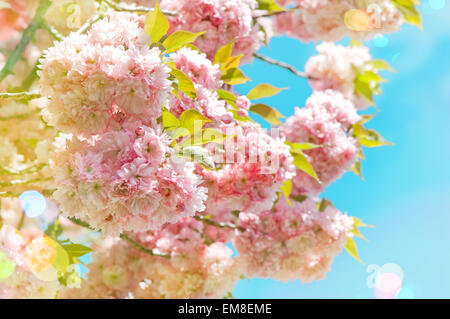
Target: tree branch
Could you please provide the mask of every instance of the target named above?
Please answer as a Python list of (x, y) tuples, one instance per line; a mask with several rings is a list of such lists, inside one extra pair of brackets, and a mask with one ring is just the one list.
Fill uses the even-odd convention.
[(62, 41), (64, 38), (64, 36), (59, 33), (54, 27), (50, 25), (45, 21), (42, 23), (42, 27), (46, 29), (57, 41)]
[(22, 37), (9, 57), (6, 63), (0, 72), (0, 82), (9, 75), (14, 73), (13, 72), (14, 67), (29, 43), (32, 39), (39, 28), (42, 28), (44, 21), (44, 16), (51, 4), (51, 0), (40, 0), (36, 13), (30, 24), (28, 26), (22, 33)]
[(308, 75), (304, 72), (301, 72), (296, 69), (292, 66), (288, 64), (256, 53), (254, 53), (254, 57), (273, 65), (275, 65), (286, 69), (297, 76), (308, 79), (315, 79)]
[[(96, 1), (100, 3), (103, 2), (116, 11), (123, 12), (151, 12), (155, 9), (141, 6), (126, 6), (115, 3), (110, 0), (98, 0)], [(174, 12), (164, 11), (162, 10), (163, 14), (169, 16), (175, 16), (178, 14)]]
[(220, 228), (228, 228), (234, 230), (245, 231), (245, 229), (243, 227), (237, 226), (231, 223), (217, 222), (203, 216), (194, 216), (194, 220), (195, 219), (198, 221), (200, 221), (212, 226)]
[(103, 14), (97, 14), (92, 17), (82, 26), (75, 33), (82, 34), (88, 30), (94, 23), (98, 21), (104, 17)]
[[(120, 234), (120, 238), (124, 240), (133, 245), (142, 251), (152, 256), (156, 256), (161, 257), (170, 258), (170, 255), (165, 254), (153, 251), (143, 246), (131, 238), (124, 234)], [(90, 226), (89, 224), (74, 217), (69, 217), (67, 218), (75, 224), (89, 229), (93, 231), (98, 231)]]

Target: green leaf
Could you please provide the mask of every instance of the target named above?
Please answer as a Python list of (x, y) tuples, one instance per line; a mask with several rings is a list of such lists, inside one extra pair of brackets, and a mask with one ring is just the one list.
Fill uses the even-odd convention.
[(172, 69), (170, 73), (178, 80), (178, 89), (184, 93), (189, 97), (193, 99), (197, 98), (196, 97), (196, 91), (193, 83), (191, 79), (184, 73), (176, 68), (173, 63), (173, 65)]
[(149, 35), (153, 43), (158, 42), (168, 31), (170, 26), (169, 22), (159, 8), (158, 0), (157, 0), (154, 10), (150, 12), (146, 15), (145, 24), (144, 28), (147, 35)]
[(53, 264), (52, 265), (60, 274), (64, 274), (66, 271), (70, 263), (70, 259), (68, 254), (65, 250), (59, 243), (55, 242), (54, 243), (54, 244), (56, 248), (56, 254), (57, 252), (56, 258)]
[(392, 72), (396, 72), (395, 71), (386, 61), (379, 59), (375, 59), (367, 62), (366, 61), (366, 65), (370, 67), (375, 70), (387, 70)]
[(307, 197), (307, 196), (302, 195), (299, 195), (295, 196), (291, 196), (291, 200), (292, 199), (300, 203), (301, 203), (308, 198)]
[(269, 14), (272, 14), (274, 12), (286, 11), (286, 10), (278, 5), (275, 1), (276, 0), (257, 0), (258, 5), (257, 9), (260, 10), (264, 10), (268, 11)]
[(191, 134), (189, 130), (185, 128), (179, 127), (172, 130), (172, 139), (177, 140), (178, 138), (186, 136)]
[(63, 230), (63, 229), (59, 220), (59, 218), (56, 218), (52, 224), (50, 224), (45, 232), (46, 236), (47, 235), (54, 240), (57, 241), (57, 238), (62, 234)]
[(308, 161), (305, 155), (301, 153), (293, 152), (291, 152), (292, 155), (294, 159), (293, 163), (296, 167), (310, 176), (320, 183), (320, 182), (312, 166)]
[(289, 206), (291, 206), (291, 202), (290, 202), (289, 198), (292, 188), (292, 180), (288, 180), (282, 183), (284, 184), (280, 187), (280, 189), (283, 193)]
[(176, 127), (180, 126), (180, 122), (170, 111), (166, 110), (165, 109), (162, 113), (162, 119), (163, 127), (167, 129), (175, 128)]
[(213, 142), (218, 144), (222, 144), (227, 138), (232, 137), (226, 135), (220, 131), (210, 128), (205, 128), (201, 132), (197, 132), (193, 135), (191, 135), (183, 140), (178, 146), (184, 147), (189, 146), (198, 146)]
[(362, 125), (357, 123), (357, 124), (352, 125), (352, 136), (356, 138), (362, 146), (369, 147), (378, 147), (386, 145), (393, 145), (393, 144), (385, 140), (379, 133), (374, 130), (367, 129), (362, 126)]
[(285, 141), (285, 144), (291, 147), (291, 152), (298, 152), (302, 153), (303, 150), (307, 150), (323, 147), (322, 145), (318, 145), (310, 143), (292, 143), (288, 141)]
[(356, 244), (353, 238), (347, 237), (347, 239), (346, 243), (344, 247), (350, 255), (361, 263), (364, 264), (360, 258), (358, 254), (358, 252)]
[(245, 83), (250, 80), (241, 70), (237, 68), (232, 68), (234, 69), (228, 69), (221, 79), (223, 81), (227, 84), (232, 85), (237, 85)]
[(250, 107), (250, 111), (261, 116), (263, 118), (268, 122), (273, 125), (278, 125), (282, 124), (280, 118), (284, 118), (284, 116), (277, 110), (276, 109), (264, 104), (255, 104)]
[(255, 99), (259, 99), (273, 96), (286, 89), (288, 88), (277, 88), (269, 84), (260, 84), (251, 90), (247, 95), (247, 97), (251, 100)]
[(65, 250), (71, 259), (80, 257), (86, 254), (91, 252), (92, 250), (91, 248), (84, 246), (85, 245), (71, 243), (71, 244), (61, 246), (65, 249)]
[(366, 99), (366, 100), (372, 104), (374, 103), (373, 98), (373, 93), (372, 89), (368, 83), (363, 81), (359, 81), (361, 80), (357, 77), (354, 84), (355, 86), (355, 93), (360, 96)]
[(420, 2), (416, 0), (391, 0), (391, 1), (395, 6), (402, 14), (406, 22), (410, 24), (418, 26), (422, 31), (422, 23), (420, 13), (415, 6), (416, 4), (420, 4)]
[[(212, 121), (201, 114), (198, 110), (194, 109), (188, 109), (181, 114), (179, 119), (181, 127), (188, 129), (191, 134), (195, 134), (195, 129), (201, 129), (205, 123), (209, 122), (213, 122)], [(196, 124), (201, 124), (196, 126), (195, 127), (196, 121), (197, 121), (201, 122)]]
[(236, 96), (232, 93), (228, 91), (220, 89), (218, 89), (217, 92), (220, 98), (224, 100), (229, 104), (234, 107), (236, 107), (236, 102), (235, 104), (236, 98)]
[(222, 63), (220, 67), (223, 73), (225, 73), (230, 69), (234, 69), (239, 67), (240, 63), (240, 61), (243, 55), (241, 54), (236, 56), (228, 58), (228, 59), (226, 62)]
[(376, 73), (372, 71), (364, 71), (362, 74), (358, 75), (360, 81), (368, 83), (373, 82), (377, 83), (381, 82), (385, 82), (386, 80), (384, 79)]
[(319, 212), (323, 212), (325, 211), (327, 207), (333, 207), (333, 206), (332, 202), (325, 198), (322, 198), (320, 202), (317, 203), (317, 208)]
[(170, 35), (164, 40), (163, 45), (166, 49), (166, 53), (168, 53), (173, 52), (186, 45), (193, 42), (201, 35), (205, 33), (205, 32), (194, 33), (180, 30), (181, 31), (176, 31)]
[(185, 147), (181, 150), (180, 155), (184, 157), (194, 161), (198, 163), (204, 167), (208, 169), (214, 169), (215, 167), (214, 162), (210, 153), (208, 150), (202, 147), (198, 146), (189, 146)]
[(214, 62), (214, 64), (218, 64), (225, 63), (231, 56), (234, 43), (234, 40), (231, 41), (231, 42), (226, 45), (219, 48), (215, 55)]

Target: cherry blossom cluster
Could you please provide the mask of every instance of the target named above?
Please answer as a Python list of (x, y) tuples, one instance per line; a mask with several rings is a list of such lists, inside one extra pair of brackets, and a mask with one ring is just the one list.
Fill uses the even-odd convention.
[(212, 59), (219, 48), (235, 39), (234, 54), (244, 54), (243, 61), (249, 60), (254, 52), (256, 52), (264, 43), (265, 36), (258, 25), (253, 22), (253, 13), (257, 6), (257, 1), (253, 0), (166, 0), (161, 3), (161, 8), (177, 13), (176, 17), (171, 17), (171, 30), (185, 30), (193, 32), (206, 32), (194, 44), (211, 59)]

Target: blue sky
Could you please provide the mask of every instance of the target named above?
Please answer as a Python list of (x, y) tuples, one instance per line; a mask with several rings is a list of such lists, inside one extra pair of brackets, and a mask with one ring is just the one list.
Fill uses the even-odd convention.
[[(405, 24), (400, 32), (388, 36), (384, 41), (376, 40), (365, 43), (370, 47), (373, 57), (386, 59), (398, 72), (382, 74), (390, 81), (383, 85), (383, 95), (377, 96), (375, 101), (380, 110), (379, 114), (368, 124), (396, 145), (364, 151), (367, 158), (363, 163), (364, 182), (350, 172), (330, 187), (324, 195), (332, 200), (336, 207), (377, 227), (362, 230), (369, 242), (358, 240), (359, 253), (365, 264), (361, 265), (344, 252), (335, 261), (325, 280), (308, 284), (301, 284), (298, 280), (287, 283), (261, 279), (243, 280), (238, 283), (234, 293), (235, 298), (374, 298), (373, 289), (368, 288), (366, 282), (369, 275), (365, 268), (371, 264), (397, 263), (402, 269), (404, 274), (402, 296), (418, 298), (450, 298), (450, 150), (449, 146), (450, 128), (450, 1), (440, 0), (425, 0), (420, 8), (423, 16), (424, 32)], [(295, 106), (303, 106), (311, 91), (306, 81), (295, 77), (285, 70), (255, 60), (252, 65), (245, 66), (244, 71), (254, 81), (238, 88), (239, 93), (246, 93), (254, 86), (260, 83), (271, 83), (276, 86), (291, 88), (264, 102), (276, 107), (286, 116), (292, 115)], [(278, 37), (273, 39), (269, 47), (262, 49), (261, 53), (293, 65), (301, 71), (307, 59), (315, 53), (314, 44), (306, 45), (292, 39)]]

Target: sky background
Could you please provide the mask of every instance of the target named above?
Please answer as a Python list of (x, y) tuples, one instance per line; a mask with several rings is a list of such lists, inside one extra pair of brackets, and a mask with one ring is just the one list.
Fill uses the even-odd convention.
[[(450, 148), (450, 1), (440, 0), (423, 0), (421, 8), (424, 31), (405, 24), (400, 32), (367, 42), (373, 57), (384, 59), (398, 72), (381, 74), (390, 81), (382, 85), (383, 95), (374, 98), (380, 112), (367, 126), (376, 130), (396, 145), (365, 150), (366, 158), (362, 165), (365, 182), (351, 172), (328, 188), (324, 195), (331, 200), (337, 208), (377, 227), (363, 229), (363, 234), (369, 241), (357, 240), (360, 256), (365, 265), (359, 263), (344, 252), (336, 258), (325, 280), (302, 285), (299, 280), (286, 283), (263, 279), (241, 280), (234, 291), (235, 298), (374, 298), (374, 290), (368, 287), (366, 282), (370, 273), (366, 271), (368, 265), (375, 264), (381, 266), (387, 263), (394, 263), (400, 266), (404, 275), (399, 298), (450, 298)], [(295, 105), (301, 107), (312, 92), (306, 80), (299, 78), (280, 68), (255, 60), (253, 64), (243, 67), (244, 71), (254, 81), (236, 88), (243, 95), (259, 83), (270, 83), (276, 86), (291, 88), (274, 97), (262, 101), (277, 108), (286, 116), (293, 115)], [(290, 64), (302, 71), (308, 58), (315, 54), (314, 44), (306, 45), (284, 36), (272, 39), (269, 47), (262, 49), (260, 53)]]

